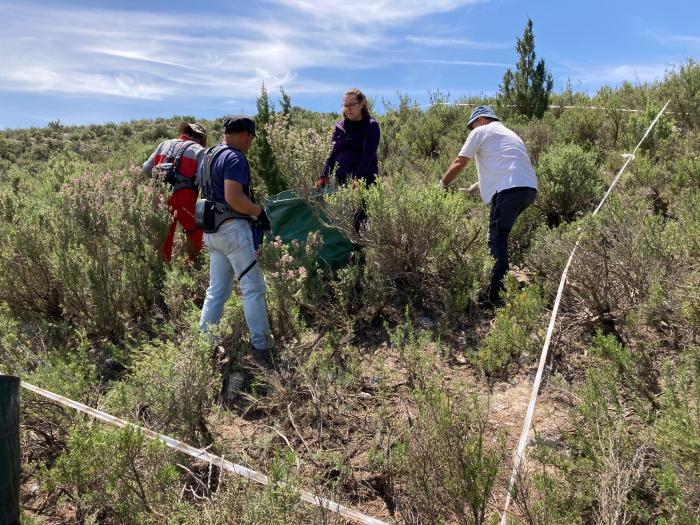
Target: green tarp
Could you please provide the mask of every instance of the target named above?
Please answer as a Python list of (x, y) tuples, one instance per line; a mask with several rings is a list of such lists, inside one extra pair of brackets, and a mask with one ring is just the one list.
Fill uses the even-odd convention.
[(265, 209), (270, 219), (273, 235), (278, 236), (286, 243), (296, 240), (301, 243), (305, 243), (309, 232), (319, 231), (323, 239), (323, 246), (320, 252), (320, 260), (331, 268), (337, 269), (346, 265), (349, 259), (352, 245), (338, 230), (324, 226), (305, 200), (297, 196), (294, 190), (288, 190), (266, 199)]

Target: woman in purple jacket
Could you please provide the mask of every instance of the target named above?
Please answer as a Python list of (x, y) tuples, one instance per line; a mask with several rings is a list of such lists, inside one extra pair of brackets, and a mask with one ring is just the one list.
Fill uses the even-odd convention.
[(344, 94), (342, 107), (344, 118), (336, 123), (333, 134), (333, 147), (316, 186), (320, 188), (325, 186), (331, 173), (335, 170), (336, 181), (338, 185), (344, 185), (351, 179), (364, 180), (367, 185), (374, 184), (378, 170), (377, 150), (380, 138), (380, 131), (378, 123), (369, 114), (366, 96), (358, 89), (354, 88), (349, 90)]

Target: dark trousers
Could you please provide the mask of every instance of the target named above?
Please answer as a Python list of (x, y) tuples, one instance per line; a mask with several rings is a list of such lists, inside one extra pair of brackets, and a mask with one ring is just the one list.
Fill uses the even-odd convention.
[(509, 268), (508, 239), (517, 217), (534, 202), (537, 192), (534, 188), (519, 187), (509, 189), (496, 193), (492, 199), (490, 215), (490, 223), (488, 241), (490, 253), (496, 260), (491, 273), (491, 282), (489, 290), (489, 300), (495, 302), (499, 300), (500, 291), (504, 289), (503, 280)]

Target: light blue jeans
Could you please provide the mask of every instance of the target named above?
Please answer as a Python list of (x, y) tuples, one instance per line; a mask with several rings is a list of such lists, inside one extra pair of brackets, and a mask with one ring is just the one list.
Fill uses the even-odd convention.
[[(223, 224), (216, 233), (205, 234), (205, 243), (209, 250), (210, 258), (210, 284), (207, 290), (200, 320), (200, 330), (206, 333), (210, 325), (218, 324), (223, 314), (224, 304), (231, 295), (235, 279), (256, 259), (251, 228), (247, 220), (233, 219)], [(265, 300), (266, 286), (260, 264), (255, 264), (243, 277), (240, 282), (244, 314), (250, 333), (251, 343), (255, 348), (266, 349), (273, 346)]]

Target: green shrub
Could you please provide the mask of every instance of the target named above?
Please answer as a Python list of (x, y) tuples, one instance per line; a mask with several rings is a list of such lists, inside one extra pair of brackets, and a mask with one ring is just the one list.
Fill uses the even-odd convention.
[(621, 330), (628, 315), (644, 304), (652, 288), (660, 284), (664, 290), (671, 288), (678, 277), (680, 269), (678, 260), (674, 258), (669, 236), (665, 232), (664, 220), (650, 211), (648, 202), (636, 197), (611, 198), (599, 215), (564, 229), (552, 230), (541, 228), (536, 234), (531, 251), (527, 258), (528, 267), (546, 278), (545, 289), (552, 293), (556, 290), (565, 263), (576, 242), (577, 226), (581, 228), (582, 237), (568, 275), (567, 287), (562, 300), (562, 310), (571, 313), (570, 323), (603, 326), (609, 329)]
[(537, 166), (538, 186), (538, 195), (535, 205), (546, 215), (549, 226), (556, 226), (563, 221), (569, 222), (582, 214), (592, 210), (596, 201), (602, 194), (602, 186), (598, 171), (598, 162), (595, 154), (584, 150), (580, 146), (572, 144), (551, 146), (541, 157)]
[(319, 293), (320, 275), (317, 260), (323, 241), (318, 232), (310, 232), (304, 243), (294, 240), (289, 244), (283, 243), (280, 237), (265, 242), (260, 249), (260, 262), (268, 273), (268, 310), (271, 315), (271, 325), (274, 331), (275, 338), (281, 341), (291, 336), (298, 336), (303, 326), (300, 307), (317, 310), (310, 297)]
[(209, 345), (196, 330), (172, 341), (158, 342), (144, 346), (132, 357), (133, 363), (128, 377), (115, 385), (106, 402), (106, 410), (115, 410), (132, 421), (140, 421), (155, 431), (181, 438), (194, 444), (201, 443), (210, 444), (210, 436), (205, 424), (204, 417), (214, 398), (219, 381), (210, 361)]
[[(659, 103), (652, 101), (648, 101), (643, 112), (635, 113), (631, 115), (625, 136), (627, 145), (630, 151), (637, 145), (652, 122), (662, 108), (664, 103)], [(649, 153), (655, 156), (660, 156), (660, 150), (664, 142), (674, 137), (674, 117), (666, 111), (662, 116), (641, 145), (639, 151)]]
[(174, 127), (172, 128), (165, 124), (158, 124), (148, 128), (141, 133), (141, 141), (147, 143), (154, 144), (158, 142), (166, 139), (171, 138), (174, 133)]
[(665, 388), (660, 400), (660, 414), (655, 426), (654, 441), (658, 455), (658, 464), (656, 475), (661, 491), (668, 504), (664, 513), (669, 523), (688, 524), (700, 524), (700, 481), (698, 474), (700, 467), (700, 348), (692, 345), (685, 349), (675, 364), (669, 361), (665, 363), (662, 382)]
[(5, 248), (0, 256), (0, 300), (5, 301), (17, 316), (38, 315), (67, 320), (94, 333), (118, 339), (123, 335), (126, 325), (136, 317), (145, 314), (150, 306), (158, 300), (162, 265), (158, 251), (170, 221), (163, 188), (144, 183), (139, 173), (126, 171), (98, 173), (92, 171), (82, 172), (86, 164), (68, 157), (67, 161), (49, 162), (35, 180), (22, 179), (15, 190), (3, 186), (3, 203), (0, 213), (9, 225), (2, 234)]
[(598, 111), (581, 108), (571, 108), (563, 111), (557, 122), (556, 129), (556, 133), (567, 143), (577, 144), (587, 150), (594, 150), (601, 141), (602, 128), (601, 127), (601, 116)]
[(470, 203), (459, 193), (443, 193), (436, 185), (424, 186), (409, 179), (397, 176), (379, 181), (364, 192), (364, 200), (368, 219), (360, 234), (360, 242), (365, 245), (366, 285), (374, 288), (378, 297), (396, 297), (401, 305), (408, 303), (445, 313), (461, 311), (474, 300), (483, 283), (487, 282), (490, 263), (485, 240), (484, 208)]
[(559, 523), (566, 516), (565, 523), (653, 523), (652, 510), (655, 506), (655, 489), (650, 482), (651, 442), (649, 429), (646, 425), (652, 408), (631, 383), (631, 369), (635, 367), (636, 356), (631, 349), (623, 346), (614, 337), (599, 335), (594, 338), (588, 351), (589, 357), (583, 364), (586, 369), (585, 378), (580, 387), (574, 389), (575, 406), (572, 411), (571, 430), (565, 434), (562, 443), (554, 447), (540, 442), (530, 455), (543, 465), (528, 479), (521, 479), (516, 498), (517, 506), (524, 510), (530, 509), (529, 524)]
[(291, 453), (284, 455), (276, 453), (269, 471), (270, 483), (264, 487), (232, 475), (227, 475), (221, 478), (215, 492), (197, 506), (191, 505), (188, 510), (187, 519), (183, 523), (195, 525), (229, 525), (233, 523), (244, 525), (268, 524), (273, 525), (285, 525), (293, 523), (315, 523), (327, 525), (340, 525), (348, 522), (331, 511), (318, 507), (313, 507), (301, 501), (300, 480), (294, 469), (295, 456)]
[(686, 63), (682, 64), (677, 68), (670, 69), (667, 74), (661, 86), (661, 93), (664, 99), (671, 98), (671, 104), (669, 109), (674, 112), (679, 123), (686, 129), (697, 130), (700, 119), (700, 63), (692, 59), (688, 59)]
[(430, 106), (423, 111), (418, 108), (403, 108), (404, 119), (392, 143), (386, 147), (392, 148), (396, 155), (404, 156), (411, 161), (418, 159), (436, 159), (445, 154), (452, 158), (456, 156), (462, 143), (466, 140), (467, 132), (466, 128), (469, 112), (467, 108), (450, 104), (449, 99), (438, 93), (431, 94), (430, 101)]
[[(296, 190), (301, 196), (308, 197), (322, 171), (332, 146), (329, 131), (321, 131), (311, 126), (292, 126), (291, 117), (282, 114), (273, 116), (265, 127), (267, 137), (279, 171), (289, 187)], [(331, 176), (330, 184), (334, 186), (334, 180)]]
[(564, 138), (556, 133), (556, 120), (554, 115), (551, 111), (544, 114), (542, 118), (538, 119), (532, 119), (519, 125), (515, 124), (512, 128), (522, 139), (526, 146), (529, 155), (534, 166), (538, 164), (541, 154), (546, 151), (554, 144), (561, 142)]
[(390, 453), (389, 467), (392, 472), (397, 511), (407, 523), (459, 523), (465, 525), (478, 525), (490, 523), (493, 516), (489, 510), (489, 504), (500, 468), (506, 456), (504, 435), (497, 432), (495, 438), (491, 436), (485, 409), (476, 396), (468, 396), (461, 393), (450, 395), (437, 386), (428, 386), (414, 392), (417, 411), (412, 423)]
[(517, 282), (510, 274), (506, 280), (505, 306), (497, 310), (493, 326), (480, 344), (476, 360), (479, 367), (489, 376), (506, 373), (509, 365), (519, 358), (522, 354), (536, 356), (543, 342), (546, 317), (545, 300), (541, 289), (536, 285), (530, 286), (519, 292)]
[(274, 195), (288, 188), (287, 183), (281, 175), (277, 166), (272, 149), (268, 140), (266, 127), (274, 116), (274, 107), (271, 106), (266, 88), (263, 83), (260, 95), (257, 100), (257, 106), (258, 112), (255, 118), (257, 130), (257, 138), (252, 145), (248, 157), (252, 167), (253, 172), (264, 180), (267, 195)]
[(77, 522), (109, 516), (123, 523), (159, 524), (170, 519), (176, 520), (183, 506), (179, 501), (179, 476), (174, 464), (174, 453), (157, 441), (146, 441), (140, 432), (128, 428), (117, 430), (83, 423), (70, 433), (66, 449), (45, 476), (51, 490), (60, 490), (66, 495), (74, 508)]
[(18, 375), (27, 368), (27, 361), (31, 359), (29, 350), (22, 339), (19, 320), (15, 319), (6, 304), (0, 303), (0, 373)]

